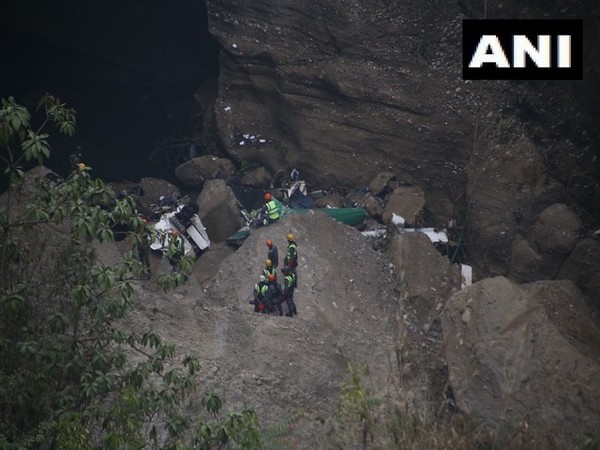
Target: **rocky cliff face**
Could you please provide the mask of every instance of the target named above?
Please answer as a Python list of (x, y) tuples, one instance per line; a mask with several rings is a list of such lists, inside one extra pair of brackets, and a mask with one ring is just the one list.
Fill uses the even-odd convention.
[[(565, 230), (573, 234), (589, 232), (599, 218), (595, 206), (600, 200), (597, 103), (584, 100), (583, 92), (594, 93), (598, 75), (592, 63), (597, 59), (593, 51), (586, 51), (586, 81), (533, 83), (519, 82), (470, 82), (461, 80), (461, 18), (482, 18), (484, 4), (476, 1), (452, 2), (315, 1), (308, 4), (296, 0), (227, 2), (208, 0), (209, 28), (221, 45), (221, 73), (214, 122), (220, 143), (234, 159), (259, 161), (274, 171), (286, 166), (298, 167), (306, 178), (318, 184), (340, 188), (367, 186), (377, 173), (391, 170), (401, 182), (420, 185), (426, 194), (425, 216), (430, 225), (443, 226), (453, 219), (464, 229), (454, 236), (466, 248), (479, 276), (522, 273), (521, 280), (555, 278), (565, 257), (540, 246), (536, 226), (544, 209), (556, 204), (566, 204), (582, 218), (581, 228)], [(509, 2), (486, 7), (486, 18), (585, 18), (589, 22), (598, 19), (598, 10), (590, 1), (575, 5), (568, 2)], [(554, 258), (553, 265), (533, 264), (532, 260)], [(592, 42), (598, 37), (586, 27), (586, 38)], [(530, 258), (521, 264), (523, 248)], [(262, 140), (247, 138), (260, 135)]]
[[(394, 170), (402, 181), (417, 182), (430, 191), (454, 200), (461, 190), (465, 176), (464, 167), (470, 140), (460, 114), (453, 111), (447, 93), (460, 90), (463, 85), (458, 72), (445, 78), (436, 75), (424, 38), (438, 19), (426, 17), (426, 13), (416, 1), (399, 4), (380, 1), (370, 2), (305, 2), (289, 1), (236, 2), (208, 1), (210, 31), (221, 43), (221, 73), (215, 117), (219, 137), (229, 153), (237, 158), (261, 160), (275, 171), (285, 165), (298, 167), (309, 179), (320, 184), (342, 186), (366, 186), (379, 171)], [(445, 39), (456, 39), (458, 8), (446, 18)], [(260, 134), (266, 137), (267, 143), (248, 146), (242, 137), (244, 133)], [(454, 23), (452, 33), (447, 27)]]

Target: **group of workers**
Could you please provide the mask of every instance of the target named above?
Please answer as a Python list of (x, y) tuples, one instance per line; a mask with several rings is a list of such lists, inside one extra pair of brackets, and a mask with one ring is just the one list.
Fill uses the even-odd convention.
[(254, 287), (253, 298), (249, 303), (254, 305), (254, 313), (272, 314), (283, 316), (283, 304), (285, 301), (287, 308), (286, 316), (291, 317), (297, 315), (297, 309), (294, 300), (294, 291), (297, 286), (297, 275), (296, 270), (298, 263), (298, 253), (294, 235), (290, 233), (287, 237), (288, 246), (281, 271), (283, 275), (283, 287), (277, 278), (277, 270), (279, 261), (278, 250), (271, 239), (267, 239), (266, 243), (268, 250), (263, 271)]

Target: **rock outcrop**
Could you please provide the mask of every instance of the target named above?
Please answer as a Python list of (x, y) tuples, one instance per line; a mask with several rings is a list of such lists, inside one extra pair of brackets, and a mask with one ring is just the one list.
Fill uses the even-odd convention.
[(432, 311), (438, 310), (450, 296), (460, 289), (460, 270), (458, 264), (451, 264), (448, 258), (442, 256), (432, 243), (428, 236), (419, 232), (406, 232), (394, 236), (387, 250), (386, 254), (394, 266), (394, 275), (396, 280), (406, 293), (409, 301), (422, 315), (422, 321), (432, 322), (427, 318)]
[(478, 415), (498, 431), (500, 438), (514, 436), (509, 432), (527, 426), (542, 430), (552, 430), (551, 435), (561, 447), (567, 442), (572, 444), (586, 432), (596, 429), (600, 414), (596, 406), (600, 403), (600, 383), (597, 374), (600, 369), (600, 329), (591, 319), (582, 294), (570, 281), (548, 281), (519, 285), (503, 277), (496, 277), (479, 282), (452, 296), (446, 304), (442, 317), (445, 356), (449, 370), (450, 381), (459, 409)]
[[(444, 80), (431, 74), (427, 59), (422, 58), (424, 30), (420, 15), (424, 13), (417, 3), (394, 5), (384, 2), (301, 2), (297, 0), (241, 2), (233, 8), (224, 0), (208, 0), (209, 28), (221, 45), (221, 67), (218, 97), (215, 108), (215, 123), (218, 135), (225, 149), (237, 159), (258, 160), (274, 172), (283, 167), (297, 167), (307, 178), (320, 185), (367, 186), (378, 173), (388, 171), (427, 187), (429, 191), (450, 190), (458, 195), (464, 182), (464, 166), (469, 140), (463, 132), (462, 119), (442, 100), (448, 90), (453, 91), (464, 83), (458, 78)], [(240, 146), (238, 137), (248, 133), (265, 135), (265, 145)]]
[(196, 201), (199, 208), (199, 216), (206, 228), (207, 233), (211, 241), (221, 242), (234, 233), (242, 226), (242, 221), (237, 198), (229, 186), (227, 186), (224, 180), (217, 179), (207, 181), (204, 186)]
[(176, 168), (175, 173), (179, 180), (188, 188), (195, 188), (202, 187), (204, 183), (208, 180), (217, 178), (227, 180), (232, 177), (235, 172), (235, 168), (231, 160), (224, 158), (220, 158), (213, 155), (206, 155), (190, 159)]

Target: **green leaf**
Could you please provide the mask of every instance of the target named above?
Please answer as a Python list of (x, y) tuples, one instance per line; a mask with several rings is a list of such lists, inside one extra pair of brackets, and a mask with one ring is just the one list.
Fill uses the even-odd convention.
[(216, 414), (221, 410), (222, 404), (220, 397), (215, 394), (207, 392), (204, 396), (202, 400), (202, 404), (204, 405), (208, 412)]

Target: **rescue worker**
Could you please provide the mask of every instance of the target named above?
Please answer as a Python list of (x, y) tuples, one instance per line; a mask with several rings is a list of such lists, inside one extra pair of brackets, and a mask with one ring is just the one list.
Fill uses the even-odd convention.
[(284, 261), (284, 265), (293, 271), (297, 267), (298, 263), (298, 258), (297, 245), (295, 241), (295, 236), (291, 233), (287, 235), (288, 245), (286, 255)]
[(285, 277), (284, 280), (283, 293), (282, 297), (286, 302), (288, 310), (285, 316), (292, 317), (297, 314), (297, 310), (293, 299), (295, 284), (296, 286), (295, 278), (296, 274), (287, 267), (283, 267), (282, 271)]
[(259, 278), (259, 282), (255, 284), (254, 289), (254, 299), (249, 302), (249, 303), (254, 305), (254, 312), (259, 313), (266, 313), (266, 298), (269, 288), (266, 277), (262, 274)]
[(268, 278), (269, 275), (275, 275), (276, 277), (276, 269), (273, 267), (272, 262), (270, 259), (266, 259), (265, 262), (265, 269), (264, 269), (262, 274), (266, 277)]
[(136, 245), (138, 252), (138, 257), (142, 265), (144, 270), (144, 274), (146, 279), (150, 279), (151, 277), (150, 261), (149, 256), (149, 247), (152, 241), (151, 232), (148, 227), (148, 223), (146, 219), (142, 217), (142, 221), (139, 233), (139, 240)]
[(272, 239), (267, 239), (266, 244), (268, 248), (268, 253), (267, 258), (272, 261), (272, 266), (276, 269), (278, 266), (278, 251), (277, 246), (274, 245)]
[(167, 255), (168, 253), (169, 262), (171, 265), (173, 273), (177, 271), (179, 263), (181, 259), (184, 255), (184, 243), (177, 230), (173, 229), (170, 234), (169, 245)]
[(268, 280), (267, 303), (267, 308), (269, 313), (274, 313), (283, 316), (283, 312), (281, 304), (282, 300), (281, 297), (282, 293), (281, 284), (278, 282), (275, 274), (270, 274), (267, 279)]
[(266, 218), (269, 223), (273, 223), (277, 221), (280, 217), (280, 213), (276, 203), (272, 197), (270, 193), (265, 193), (264, 198), (265, 202), (264, 211)]

